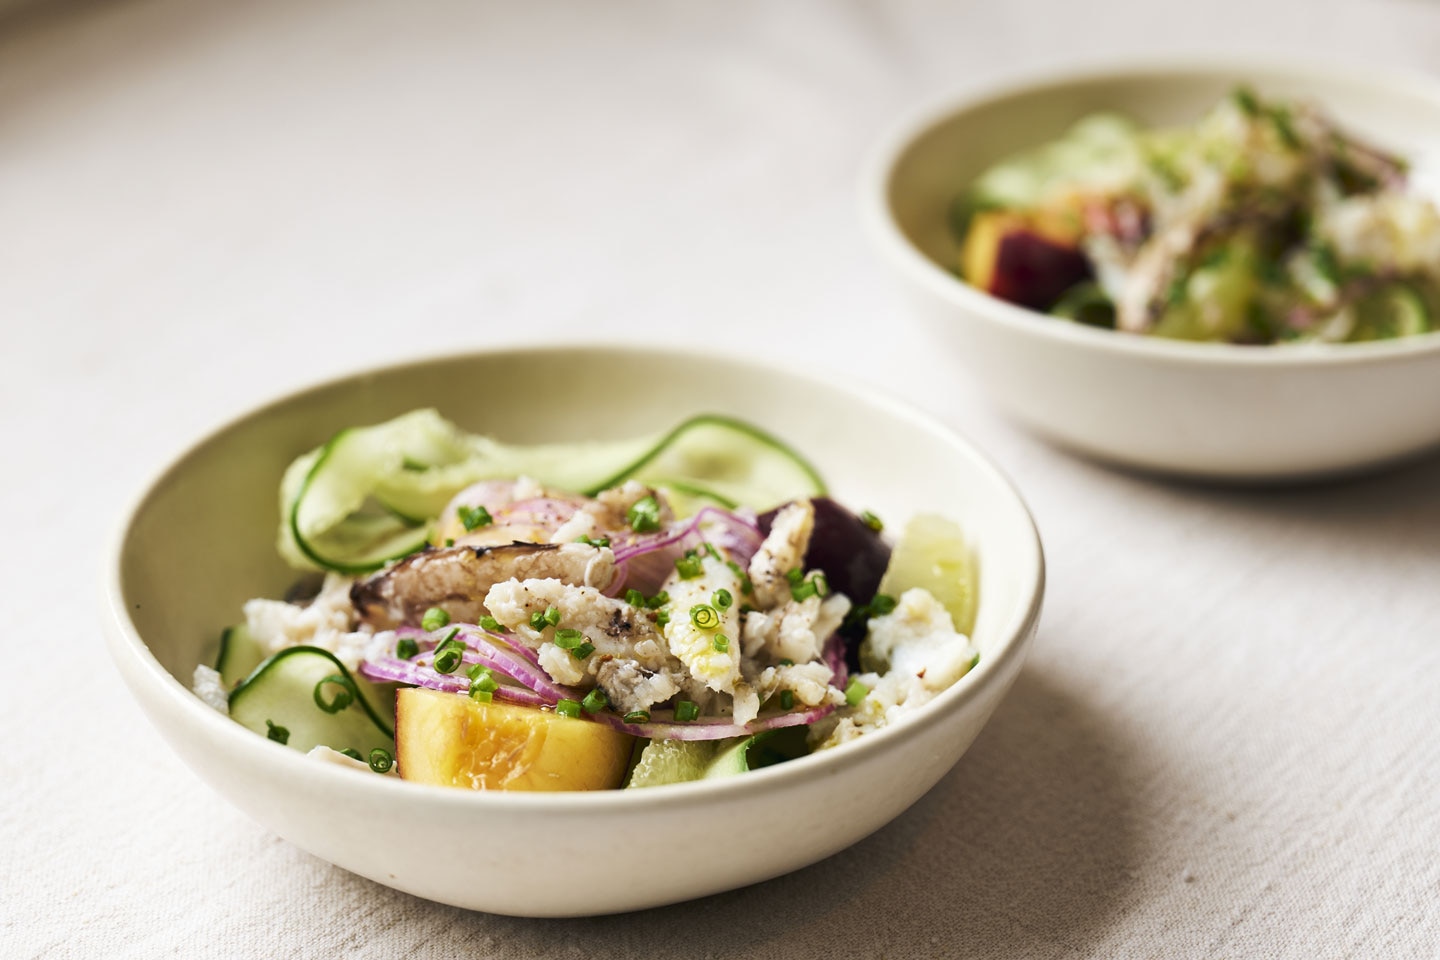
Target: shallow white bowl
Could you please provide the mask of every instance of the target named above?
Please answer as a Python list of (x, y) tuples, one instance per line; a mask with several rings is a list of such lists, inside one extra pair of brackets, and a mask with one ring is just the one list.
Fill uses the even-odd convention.
[[(235, 805), (275, 832), (323, 859), (389, 886), (444, 903), (511, 915), (585, 915), (651, 907), (737, 887), (802, 867), (852, 844), (898, 815), (934, 784), (968, 747), (1016, 677), (1038, 619), (1044, 580), (1041, 548), (1027, 509), (1005, 478), (969, 444), (923, 414), (863, 391), (712, 354), (592, 348), (492, 352), (405, 364), (335, 381), (277, 401), (226, 426), (185, 453), (140, 497), (115, 542), (104, 584), (105, 623), (112, 655), (146, 713), (184, 761)], [(207, 707), (187, 689), (196, 663), (213, 661), (219, 631), (251, 596), (280, 596), (294, 575), (275, 557), (276, 488), (286, 463), (346, 425), (375, 422), (430, 404), (467, 428), (518, 441), (626, 437), (669, 426), (691, 412), (720, 411), (761, 423), (809, 455), (842, 501), (898, 521), (920, 509), (940, 512), (962, 522), (980, 557), (979, 666), (907, 722), (835, 750), (725, 781), (603, 793), (491, 794), (419, 785), (321, 763), (258, 736)], [(585, 862), (606, 864), (603, 878), (555, 890), (554, 861), (572, 858), (574, 837), (583, 837)]]
[(1245, 66), (1213, 63), (1075, 71), (1008, 85), (923, 109), (898, 127), (875, 153), (861, 195), (867, 230), (912, 302), (1002, 410), (1040, 435), (1093, 457), (1144, 469), (1215, 479), (1284, 479), (1346, 472), (1412, 455), (1440, 443), (1440, 332), (1382, 343), (1270, 347), (1186, 343), (1103, 331), (1044, 316), (996, 299), (955, 278), (958, 246), (946, 223), (949, 203), (979, 173), (1004, 156), (1054, 138), (1080, 117), (1100, 109), (1125, 112), (1150, 125), (1190, 122), (1240, 83), (1249, 83), (1263, 95), (1313, 98), (1349, 129), (1410, 158), (1422, 174), (1440, 169), (1440, 88), (1431, 81), (1341, 72), (1327, 66)]

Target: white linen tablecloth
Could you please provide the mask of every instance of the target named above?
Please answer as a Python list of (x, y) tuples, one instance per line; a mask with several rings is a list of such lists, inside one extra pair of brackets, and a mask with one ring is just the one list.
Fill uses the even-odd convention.
[[(0, 703), (5, 745), (0, 763), (0, 956), (650, 957), (1438, 957), (1440, 942), (1440, 457), (1348, 483), (1259, 491), (1192, 486), (1118, 473), (1057, 452), (1003, 422), (905, 312), (860, 233), (856, 181), (867, 149), (899, 112), (919, 99), (1027, 69), (1115, 55), (1223, 52), (1322, 57), (1350, 65), (1433, 67), (1440, 47), (1440, 5), (1433, 2), (910, 2), (435, 3), (122, 0), (6, 6), (0, 17), (0, 395), (8, 537), (0, 559), (0, 639), (9, 668)], [(280, 391), (361, 366), (440, 350), (576, 338), (728, 345), (889, 389), (941, 416), (989, 450), (1028, 495), (1046, 544), (1051, 579), (1040, 637), (1018, 685), (960, 765), (906, 815), (854, 848), (791, 876), (701, 901), (638, 914), (578, 921), (515, 920), (440, 907), (357, 878), (297, 850), (237, 813), (175, 759), (134, 706), (101, 646), (94, 600), (102, 543), (124, 503), (160, 464), (198, 434)]]

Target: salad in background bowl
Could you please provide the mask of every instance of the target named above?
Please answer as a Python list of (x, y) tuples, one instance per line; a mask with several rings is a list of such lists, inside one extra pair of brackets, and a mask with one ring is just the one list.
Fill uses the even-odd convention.
[(1420, 454), (1440, 444), (1440, 334), (1433, 331), (1436, 302), (1434, 174), (1440, 153), (1440, 92), (1433, 80), (1350, 72), (1334, 66), (1220, 61), (1078, 68), (1005, 84), (925, 107), (898, 125), (876, 151), (864, 184), (864, 213), (873, 241), (914, 310), (1002, 411), (1041, 436), (1087, 456), (1130, 468), (1229, 482), (1273, 482), (1347, 474)]
[[(1017, 675), (1040, 614), (1044, 564), (1029, 512), (1005, 478), (980, 453), (928, 416), (850, 385), (713, 353), (594, 347), (493, 351), (368, 371), (280, 399), (217, 431), (165, 468), (129, 513), (106, 575), (106, 634), (123, 677), (164, 738), (199, 775), (261, 824), (339, 867), (440, 903), (529, 917), (608, 913), (678, 901), (770, 878), (834, 854), (897, 816), (942, 777), (966, 750)], [(382, 425), (416, 408), (446, 411), (464, 436), (490, 438), (513, 449), (578, 443), (618, 445), (667, 433), (678, 410), (709, 410), (795, 444), (827, 489), (782, 491), (775, 503), (803, 499), (869, 508), (903, 531), (906, 519), (924, 513), (955, 524), (980, 570), (964, 670), (900, 721), (881, 725), (836, 747), (761, 742), (746, 748), (742, 776), (672, 776), (677, 770), (713, 766), (720, 753), (693, 763), (694, 757), (654, 764), (672, 781), (646, 789), (476, 790), (469, 771), (454, 765), (420, 784), (377, 772), (389, 724), (377, 697), (368, 717), (355, 694), (388, 681), (329, 663), (256, 712), (254, 720), (222, 680), (230, 716), (224, 716), (191, 690), (197, 665), (214, 663), (216, 639), (250, 602), (288, 604), (297, 571), (276, 552), (276, 482), (295, 460), (356, 425)], [(587, 642), (587, 626), (453, 609), (382, 582), (413, 554), (416, 535), (442, 537), (423, 558), (487, 545), (460, 543), (500, 519), (544, 526), (560, 518), (537, 516), (537, 499), (493, 488), (467, 504), (446, 490), (424, 510), (399, 509), (399, 493), (387, 494), (390, 510), (342, 509), (344, 483), (331, 488), (333, 512), (320, 500), (292, 514), (306, 546), (334, 566), (365, 568), (330, 573), (335, 598), (374, 617), (372, 637), (392, 631), (374, 661), (463, 678), (463, 691), (405, 687), (428, 699), (447, 697), (435, 716), (505, 703), (499, 688), (562, 685), (548, 673), (538, 678), (524, 653), (495, 644), (485, 616), (516, 634), (532, 629), (540, 645), (527, 646), (538, 660), (546, 642), (574, 664), (585, 664), (585, 680), (564, 684), (589, 694), (589, 657), (574, 658)], [(613, 554), (661, 532), (686, 534), (684, 514), (749, 515), (690, 492), (669, 503), (673, 521), (657, 496), (659, 530), (634, 530), (630, 504), (608, 548), (577, 541), (554, 549), (582, 547)], [(565, 849), (607, 864), (626, 882), (576, 884), (557, 897), (553, 855), (556, 838), (583, 838)], [(724, 716), (726, 699), (671, 695), (650, 703), (650, 717), (685, 723), (715, 722)], [(336, 762), (321, 762), (294, 746), (336, 716), (352, 720), (362, 739), (350, 743), (329, 737)], [(591, 482), (561, 482), (531, 464), (504, 477), (528, 475), (546, 492), (597, 494)], [(536, 390), (537, 371), (573, 386), (575, 371), (590, 371), (594, 391)], [(527, 706), (572, 729), (610, 726), (559, 713), (555, 703)], [(770, 692), (755, 719), (802, 711)], [(748, 534), (717, 515), (703, 542)], [(816, 582), (809, 563), (795, 585), (782, 572), (781, 606), (797, 601), (791, 587)], [(257, 652), (297, 659), (308, 643)], [(433, 606), (450, 616), (449, 630), (424, 621)], [(819, 692), (834, 715), (851, 706), (835, 702), (836, 686)], [(672, 714), (687, 700), (703, 711), (691, 722)], [(482, 655), (503, 668), (469, 675)], [(330, 652), (343, 664), (342, 618)], [(655, 594), (635, 587), (650, 618)], [(719, 610), (718, 590), (705, 588), (705, 605)], [(883, 675), (875, 661), (844, 668)], [(527, 517), (503, 515), (528, 498)], [(442, 651), (451, 629), (475, 620)], [(769, 731), (725, 738), (732, 746)], [(665, 490), (658, 477), (628, 478)]]

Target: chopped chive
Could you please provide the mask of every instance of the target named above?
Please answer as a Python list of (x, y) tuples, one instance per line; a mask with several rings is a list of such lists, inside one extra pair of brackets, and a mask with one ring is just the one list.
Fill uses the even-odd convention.
[(793, 691), (787, 689), (780, 692), (779, 699), (780, 707), (785, 710), (789, 710), (793, 708), (794, 702), (794, 696)]
[(860, 519), (868, 528), (877, 533), (882, 532), (884, 528), (884, 523), (876, 514), (868, 510), (864, 510), (860, 515)]
[(397, 640), (396, 647), (396, 656), (401, 659), (406, 660), (412, 659), (419, 653), (419, 647), (417, 642), (413, 638), (407, 637), (402, 637)]
[(1253, 117), (1257, 116), (1260, 111), (1260, 105), (1256, 96), (1249, 88), (1241, 86), (1232, 91), (1232, 98), (1241, 111), (1247, 115)]
[(600, 548), (612, 546), (609, 537), (592, 538), (587, 536), (580, 536), (573, 542), (586, 544), (593, 547)]
[[(322, 679), (315, 685), (312, 696), (317, 707), (328, 714), (336, 714), (354, 702), (355, 692), (352, 682), (346, 677), (338, 674), (332, 674)], [(324, 688), (328, 684), (338, 688), (330, 700), (326, 701)]]
[(645, 605), (649, 608), (654, 609), (664, 605), (669, 602), (670, 598), (667, 591), (662, 591), (645, 601)]
[(792, 587), (801, 583), (804, 579), (804, 570), (800, 567), (795, 567), (785, 572), (785, 577)]
[(368, 759), (369, 766), (374, 772), (382, 774), (387, 773), (392, 767), (394, 763), (393, 755), (387, 750), (377, 747), (370, 751)]
[(967, 672), (974, 669), (980, 661), (980, 654), (977, 652), (972, 658), (967, 668)]
[(573, 657), (577, 660), (585, 660), (594, 652), (595, 648), (593, 644), (587, 641), (581, 644), (571, 652)]
[(632, 724), (643, 723), (648, 723), (650, 719), (649, 711), (637, 710), (625, 714), (623, 718), (624, 722)]
[(696, 720), (699, 715), (699, 708), (694, 702), (686, 700), (681, 700), (676, 703), (674, 714), (675, 720), (682, 722), (688, 722)]
[(754, 591), (754, 587), (752, 579), (748, 575), (741, 578), (740, 588), (744, 593), (753, 595)]
[(729, 648), (729, 639), (723, 634), (716, 634), (712, 642), (713, 649), (717, 652), (722, 653), (728, 652)]
[(500, 686), (488, 668), (482, 668), (478, 675), (472, 675), (472, 681), (470, 687), (470, 692), (472, 696), (477, 692), (492, 693)]
[(271, 720), (266, 719), (267, 735), (268, 739), (281, 744), (287, 744), (291, 732), (286, 727), (274, 724)]
[(463, 642), (455, 639), (459, 631), (456, 627), (437, 647), (434, 654), (433, 667), (439, 674), (452, 674), (458, 669), (462, 661), (466, 646)]
[(588, 713), (596, 713), (606, 708), (609, 704), (608, 697), (603, 689), (596, 687), (589, 692), (581, 702), (582, 709)]
[(712, 602), (713, 606), (722, 611), (731, 607), (733, 603), (733, 595), (727, 590), (721, 587), (712, 597)]
[(556, 704), (554, 709), (557, 714), (572, 718), (578, 718), (581, 714), (581, 703), (575, 700), (562, 698)]
[(455, 543), (454, 538), (446, 538), (444, 542), (444, 546), (448, 548), (453, 547)]
[(876, 594), (868, 604), (868, 608), (872, 617), (877, 616), (883, 616), (893, 612), (897, 604), (896, 599), (892, 596), (884, 594)]
[(549, 606), (544, 612), (543, 617), (544, 622), (551, 626), (557, 626), (560, 620), (560, 614), (557, 608), (553, 606)]
[(472, 531), (478, 527), (489, 526), (493, 521), (493, 517), (483, 505), (472, 507), (463, 505), (457, 508), (457, 516), (467, 531)]
[(783, 658), (777, 662), (782, 666), (794, 666), (794, 661), (789, 658)]
[(467, 695), (476, 702), (485, 703), (492, 703), (494, 698), (493, 691), (482, 690), (472, 685)]
[(346, 748), (338, 752), (343, 755), (357, 761), (362, 761), (362, 757), (358, 750), (351, 748)]
[(857, 706), (865, 697), (869, 692), (869, 688), (857, 678), (851, 678), (845, 690), (845, 699), (848, 706)]
[(827, 576), (821, 571), (818, 571), (812, 576), (811, 581), (814, 585), (818, 596), (825, 597), (829, 595), (831, 591)]
[(501, 634), (509, 633), (507, 628), (501, 624), (492, 616), (486, 615), (479, 618), (478, 625), (484, 630), (490, 633)]
[(662, 609), (657, 613), (656, 620), (657, 627), (663, 628), (670, 622), (670, 611)]
[(437, 605), (426, 610), (421, 621), (422, 629), (433, 632), (449, 624), (451, 618), (447, 611)]
[(721, 618), (715, 608), (704, 604), (697, 604), (690, 608), (689, 615), (691, 622), (698, 628), (704, 630), (714, 630), (720, 626)]
[(639, 608), (645, 606), (645, 598), (642, 592), (637, 589), (631, 588), (625, 592), (624, 601), (631, 606)]
[(691, 555), (687, 555), (676, 560), (676, 568), (679, 575), (683, 580), (695, 579), (703, 574), (703, 564), (699, 557)]
[(557, 626), (561, 617), (557, 607), (551, 606), (542, 612), (538, 611), (532, 612), (529, 619), (530, 626), (537, 631), (542, 631), (548, 626)]
[(791, 594), (793, 599), (797, 602), (802, 602), (812, 596), (816, 596), (819, 592), (815, 579), (806, 580), (791, 586)]
[(707, 541), (703, 543), (700, 548), (702, 552), (707, 553), (713, 558), (723, 562), (725, 559), (714, 544)]
[(576, 650), (585, 640), (585, 636), (581, 631), (573, 629), (560, 629), (555, 631), (553, 641), (555, 645), (565, 650)]
[(636, 501), (627, 512), (627, 521), (634, 532), (641, 533), (654, 532), (660, 530), (660, 505), (654, 496), (648, 495)]

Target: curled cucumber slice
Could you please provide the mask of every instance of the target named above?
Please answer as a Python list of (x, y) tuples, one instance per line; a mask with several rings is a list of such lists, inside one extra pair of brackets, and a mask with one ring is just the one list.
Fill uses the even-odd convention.
[[(320, 744), (341, 751), (352, 748), (365, 758), (376, 747), (394, 753), (393, 696), (349, 672), (330, 652), (316, 647), (300, 646), (282, 649), (258, 665), (229, 695), (229, 716), (248, 728), (304, 752)], [(321, 704), (337, 707), (332, 713)]]
[(280, 552), (293, 566), (362, 575), (425, 546), (431, 522), (458, 491), (481, 480), (529, 476), (549, 487), (592, 494), (632, 478), (658, 486), (671, 485), (680, 495), (680, 507), (705, 502), (762, 509), (795, 497), (824, 495), (826, 487), (814, 468), (790, 447), (759, 428), (733, 418), (708, 414), (692, 418), (663, 434), (619, 441), (537, 445), (512, 445), (465, 433), (427, 408), (376, 425), (343, 430), (318, 449), (299, 457), (288, 469), (281, 486), (282, 527), (279, 538)]

